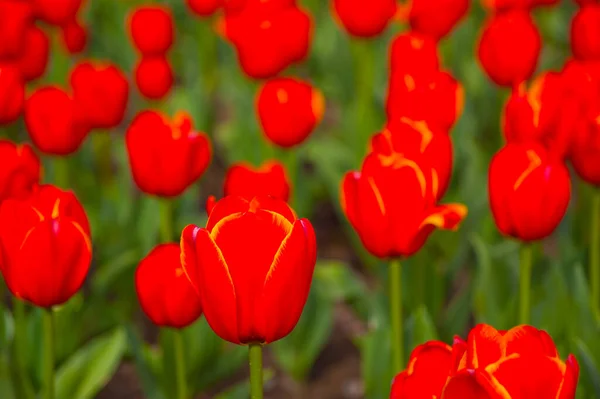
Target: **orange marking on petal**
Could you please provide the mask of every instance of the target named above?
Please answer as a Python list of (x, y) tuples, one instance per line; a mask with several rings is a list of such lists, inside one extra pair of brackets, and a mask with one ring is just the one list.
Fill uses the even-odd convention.
[(433, 132), (429, 128), (425, 121), (415, 121), (406, 117), (402, 117), (401, 120), (404, 123), (410, 126), (415, 130), (421, 134), (421, 139), (420, 152), (424, 154), (424, 152), (430, 143), (433, 138)]
[(60, 202), (60, 198), (57, 198), (53, 206), (51, 217), (53, 219), (57, 219), (59, 216), (59, 210)]
[(437, 171), (434, 169), (431, 170), (432, 174), (432, 191), (434, 198), (437, 198), (439, 187), (439, 179)]
[(213, 240), (218, 236), (219, 232), (223, 225), (230, 221), (240, 217), (243, 214), (240, 212), (236, 213), (234, 213), (227, 216), (217, 222), (211, 231), (210, 234)]
[(404, 81), (405, 85), (409, 92), (410, 91), (414, 91), (416, 87), (416, 85), (414, 79), (411, 75), (406, 74), (405, 76), (404, 74)]
[(367, 181), (371, 187), (376, 198), (380, 211), (382, 215), (386, 215), (386, 209), (385, 204), (381, 195), (381, 194), (372, 177), (368, 177)]
[(412, 359), (409, 364), (406, 371), (408, 376), (412, 375), (414, 372), (415, 365), (418, 359), (417, 357), (416, 357)]
[(530, 163), (527, 169), (521, 174), (517, 180), (514, 185), (513, 190), (517, 190), (526, 178), (537, 168), (542, 164), (541, 158), (539, 156), (534, 150), (527, 150), (527, 155)]
[(273, 217), (273, 221), (276, 226), (283, 228), (287, 235), (293, 229), (293, 225), (287, 218), (280, 214), (269, 210), (262, 210), (268, 213)]
[(277, 99), (279, 103), (284, 104), (288, 102), (289, 101), (289, 97), (287, 91), (284, 89), (281, 88), (277, 90), (276, 95)]
[(36, 227), (32, 227), (32, 228), (28, 230), (24, 236), (24, 237), (19, 248), (19, 250), (21, 250), (26, 242), (28, 238), (35, 228)]
[(323, 94), (320, 90), (313, 89), (312, 91), (311, 106), (316, 122), (320, 122), (324, 116), (326, 103), (325, 98)]
[(271, 21), (267, 20), (265, 20), (259, 25), (261, 29), (269, 29), (272, 25)]
[(17, 144), (16, 149), (17, 156), (21, 156), (23, 152), (24, 148), (24, 145), (18, 145)]
[(92, 250), (92, 243), (90, 238), (79, 223), (72, 221), (73, 226), (81, 233), (84, 238), (87, 249), (90, 251)]
[(394, 162), (393, 167), (397, 169), (400, 169), (404, 167), (409, 167), (414, 171), (421, 188), (421, 193), (424, 198), (426, 194), (427, 182), (425, 176), (422, 170), (418, 164), (414, 161), (403, 157), (397, 157), (396, 161)]
[(527, 95), (527, 99), (531, 106), (533, 111), (533, 122), (535, 127), (539, 126), (540, 115), (541, 109), (541, 95), (544, 84), (545, 76), (541, 76), (533, 82)]
[(184, 274), (184, 270), (180, 267), (175, 269), (175, 276), (178, 278)]
[(32, 208), (36, 213), (38, 216), (40, 220), (40, 222), (45, 220), (45, 217), (44, 216), (37, 208), (33, 207)]
[(411, 37), (410, 40), (411, 47), (412, 47), (415, 49), (419, 49), (423, 48), (424, 42), (426, 42), (422, 39), (415, 37)]
[(598, 115), (595, 119), (595, 123), (599, 125), (600, 125), (600, 115)]

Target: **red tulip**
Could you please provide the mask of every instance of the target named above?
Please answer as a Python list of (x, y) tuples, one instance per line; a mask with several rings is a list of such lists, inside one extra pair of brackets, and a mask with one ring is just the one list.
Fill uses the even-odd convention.
[(135, 282), (136, 290), (140, 304), (144, 312), (153, 323), (161, 327), (184, 328), (191, 324), (201, 316), (202, 310), (200, 300), (185, 274), (181, 264), (180, 255), (180, 245), (174, 244), (162, 244), (155, 247), (140, 263), (135, 274)]
[(189, 9), (195, 14), (202, 17), (206, 17), (211, 15), (215, 13), (218, 9), (222, 7), (224, 0), (186, 0), (186, 3)]
[(235, 195), (243, 197), (249, 200), (257, 196), (270, 196), (287, 202), (290, 194), (290, 184), (285, 169), (282, 164), (277, 161), (264, 162), (260, 167), (255, 168), (246, 163), (238, 163), (231, 166), (228, 170), (225, 178), (224, 191), (225, 196)]
[(392, 75), (397, 74), (402, 74), (431, 76), (439, 72), (439, 56), (436, 42), (429, 37), (416, 32), (409, 31), (409, 32), (400, 34), (394, 39), (390, 48), (390, 70)]
[(425, 154), (414, 151), (404, 154), (395, 151), (393, 147), (386, 149), (377, 145), (365, 159), (360, 172), (349, 172), (343, 179), (341, 193), (342, 208), (366, 249), (379, 258), (406, 257), (412, 255), (419, 250), (436, 227), (444, 229), (456, 229), (467, 213), (466, 207), (459, 204), (437, 205), (438, 177)]
[(550, 156), (547, 150), (541, 145), (533, 142), (520, 144), (510, 143), (494, 156), (491, 163), (489, 173), (489, 198), (492, 212), (498, 228), (503, 234), (514, 237), (527, 242), (541, 239), (550, 235), (561, 221), (569, 204), (571, 188), (568, 169), (562, 160)]
[(260, 90), (257, 101), (257, 112), (265, 135), (273, 143), (286, 148), (300, 144), (308, 137), (323, 117), (325, 106), (325, 101), (323, 95), (318, 89), (314, 89), (311, 85), (298, 79), (290, 78), (276, 78), (265, 83)]
[(163, 56), (171, 47), (174, 40), (174, 27), (173, 16), (170, 9), (166, 6), (155, 5), (136, 8), (131, 15), (129, 23), (130, 33), (133, 43), (143, 56)]
[(27, 31), (32, 23), (32, 12), (31, 5), (27, 2), (16, 0), (2, 0), (0, 3), (0, 59), (17, 57), (24, 50), (26, 35)]
[(346, 30), (349, 33), (354, 36), (368, 38), (377, 36), (384, 31), (396, 13), (398, 7), (396, 0), (375, 0), (367, 3), (360, 0), (334, 0), (333, 7), (338, 20)]
[(16, 120), (23, 110), (25, 91), (25, 87), (19, 72), (15, 67), (4, 64), (0, 64), (0, 125), (4, 124), (8, 124)]
[(210, 162), (211, 154), (210, 142), (205, 134), (193, 130), (191, 118), (186, 113), (179, 113), (171, 120), (155, 111), (143, 111), (136, 116), (126, 133), (126, 142), (132, 174), (137, 185), (144, 193), (165, 197), (174, 197), (179, 195), (202, 176)]
[(83, 61), (76, 65), (70, 76), (70, 82), (73, 89), (74, 99), (82, 109), (92, 128), (110, 129), (119, 125), (123, 120), (129, 96), (129, 84), (123, 73), (115, 66), (109, 63), (94, 63)]
[(272, 15), (291, 8), (297, 7), (297, 0), (222, 0), (223, 4), (223, 9), (227, 17), (237, 15), (244, 12), (266, 15)]
[(600, 61), (600, 4), (582, 6), (574, 16), (571, 26), (571, 46), (573, 54), (576, 59), (587, 61)]
[(573, 135), (571, 149), (569, 158), (577, 174), (586, 182), (600, 187), (600, 164), (598, 160), (600, 156), (600, 121), (595, 119), (582, 125), (580, 129)]
[(73, 20), (65, 25), (61, 26), (62, 38), (63, 43), (65, 47), (70, 54), (78, 54), (84, 51), (87, 44), (88, 38), (88, 33), (86, 28), (80, 23), (76, 20)]
[(8, 198), (23, 199), (30, 195), (34, 187), (39, 183), (41, 172), (41, 167), (40, 160), (28, 144), (24, 144), (18, 145), (10, 141), (0, 139), (0, 158), (2, 161), (2, 168), (0, 168), (0, 203)]
[(467, 13), (470, 5), (470, 0), (411, 0), (408, 18), (411, 28), (415, 31), (431, 37), (436, 40), (443, 39)]
[(156, 100), (164, 98), (170, 91), (174, 82), (173, 71), (169, 62), (164, 56), (157, 56), (155, 57), (143, 57), (136, 66), (135, 75), (136, 86), (141, 94), (148, 99)]
[(209, 217), (206, 228), (189, 225), (184, 229), (181, 239), (183, 266), (186, 273), (199, 294), (206, 320), (216, 334), (225, 340), (236, 344), (267, 343), (277, 341), (290, 333), (298, 322), (309, 292), (316, 259), (316, 241), (313, 229), (309, 221), (305, 219), (298, 220), (291, 209), (284, 201), (266, 197), (256, 197), (250, 201), (241, 197), (231, 196), (223, 199), (216, 204)]
[(20, 201), (12, 199), (5, 200), (0, 206), (0, 268), (8, 287), (15, 296), (41, 307), (47, 308), (64, 303), (80, 289), (87, 274), (91, 261), (91, 246), (89, 225), (84, 211), (74, 194), (60, 190), (52, 186), (40, 186), (29, 199)]
[(50, 24), (61, 26), (75, 19), (76, 15), (80, 8), (84, 0), (29, 0), (33, 7), (34, 11), (36, 17)]
[(15, 59), (15, 65), (17, 66), (21, 73), (22, 78), (27, 81), (31, 81), (40, 78), (45, 72), (49, 58), (49, 39), (42, 29), (32, 25), (26, 32), (23, 50), (18, 58)]
[(538, 30), (529, 14), (524, 11), (512, 11), (493, 16), (486, 24), (478, 48), (478, 58), (483, 68), (492, 81), (501, 86), (514, 87), (532, 76), (536, 68), (541, 49), (541, 38)]
[(528, 11), (535, 7), (544, 6), (550, 6), (558, 4), (559, 0), (482, 0), (483, 5), (487, 8), (496, 12), (502, 12), (519, 9), (523, 10)]

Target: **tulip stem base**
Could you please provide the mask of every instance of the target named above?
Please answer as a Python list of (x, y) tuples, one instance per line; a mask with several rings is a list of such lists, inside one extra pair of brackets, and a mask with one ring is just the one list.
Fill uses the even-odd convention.
[(161, 242), (166, 243), (172, 242), (173, 237), (172, 237), (174, 229), (173, 228), (173, 201), (169, 199), (161, 199), (160, 206), (160, 238)]
[(64, 190), (69, 189), (70, 181), (68, 159), (65, 155), (60, 157), (55, 157), (53, 160), (53, 170), (54, 184)]
[(402, 304), (402, 272), (400, 260), (391, 260), (389, 267), (389, 276), (390, 290), (389, 294), (390, 302), (390, 315), (392, 335), (393, 376), (403, 369), (404, 356), (404, 338)]
[(182, 331), (177, 330), (172, 333), (175, 358), (176, 388), (177, 386), (176, 399), (187, 399), (187, 388), (186, 377), (185, 358), (184, 347)]
[(590, 249), (589, 260), (592, 308), (596, 315), (596, 316), (600, 316), (600, 189), (596, 189), (593, 195), (592, 203), (590, 233)]
[(250, 385), (251, 399), (263, 399), (263, 375), (262, 352), (262, 344), (249, 344), (249, 356), (250, 378)]
[(520, 258), (520, 282), (519, 287), (520, 291), (519, 302), (519, 324), (530, 324), (531, 304), (531, 278), (533, 266), (533, 248), (531, 244), (524, 244), (521, 249)]
[(30, 398), (31, 396), (27, 386), (27, 368), (25, 362), (27, 355), (26, 339), (27, 335), (26, 316), (26, 312), (25, 303), (16, 297), (13, 297), (13, 313), (15, 332), (13, 341), (14, 345), (12, 353), (12, 362), (14, 363), (15, 381), (15, 385), (14, 387), (18, 398)]
[(54, 353), (55, 351), (54, 346), (55, 344), (54, 317), (52, 309), (44, 309), (43, 316), (44, 356), (43, 365), (44, 399), (54, 399)]

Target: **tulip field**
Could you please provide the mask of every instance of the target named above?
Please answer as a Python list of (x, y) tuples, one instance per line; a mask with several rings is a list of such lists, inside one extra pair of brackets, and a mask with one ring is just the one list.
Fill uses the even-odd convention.
[(576, 399), (600, 399), (600, 0), (0, 0), (0, 399)]

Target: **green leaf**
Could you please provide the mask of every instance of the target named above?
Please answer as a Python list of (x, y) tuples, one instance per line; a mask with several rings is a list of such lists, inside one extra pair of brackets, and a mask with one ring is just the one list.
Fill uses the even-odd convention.
[(133, 356), (136, 367), (137, 374), (140, 380), (144, 393), (144, 397), (148, 399), (164, 399), (164, 396), (157, 383), (157, 378), (153, 371), (152, 366), (145, 355), (145, 344), (138, 335), (133, 325), (129, 325), (126, 329), (128, 344)]
[[(238, 384), (233, 387), (225, 392), (221, 393), (214, 398), (216, 399), (247, 399), (250, 395), (250, 388), (249, 381), (245, 381)], [(263, 386), (267, 383), (273, 378), (274, 374), (273, 369), (263, 369)]]
[(586, 343), (579, 339), (575, 339), (575, 345), (577, 354), (577, 358), (581, 366), (582, 371), (581, 380), (582, 385), (591, 387), (594, 393), (594, 397), (600, 398), (600, 369), (589, 348)]
[(426, 307), (424, 306), (420, 306), (415, 310), (406, 323), (406, 337), (405, 341), (408, 346), (408, 350), (404, 351), (407, 355), (417, 346), (431, 340), (438, 340), (438, 335), (434, 323)]
[(356, 300), (366, 296), (367, 289), (364, 283), (357, 274), (353, 272), (349, 265), (343, 262), (328, 260), (326, 261), (318, 261), (315, 270), (314, 277), (314, 281), (326, 288), (324, 293), (334, 301), (341, 302)]
[(116, 370), (126, 349), (127, 339), (125, 332), (122, 328), (118, 328), (94, 339), (80, 349), (59, 368), (56, 374), (56, 399), (84, 399), (93, 398), (112, 376)]

